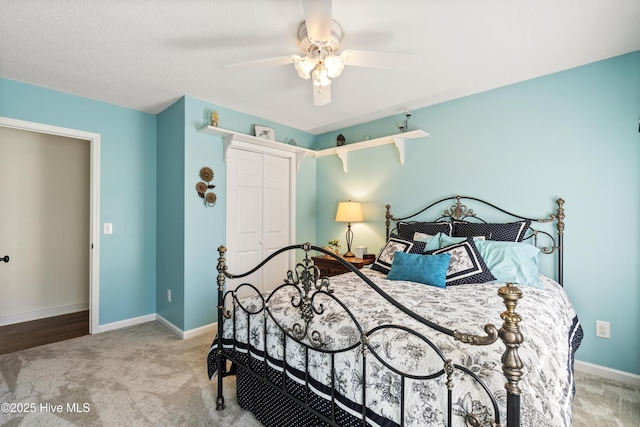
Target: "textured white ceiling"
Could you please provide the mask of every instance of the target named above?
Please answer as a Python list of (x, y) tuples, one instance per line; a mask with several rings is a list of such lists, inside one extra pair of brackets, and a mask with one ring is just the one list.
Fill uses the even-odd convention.
[(560, 71), (640, 49), (640, 0), (334, 0), (332, 16), (344, 27), (341, 48), (419, 55), (420, 68), (412, 73), (350, 66), (332, 83), (332, 102), (325, 106), (314, 106), (310, 81), (301, 80), (291, 65), (256, 70), (222, 71), (221, 65), (298, 53), (297, 30), (304, 18), (300, 0), (152, 0), (0, 0), (0, 76), (11, 79), (152, 113), (160, 112), (183, 94), (313, 133), (320, 133)]

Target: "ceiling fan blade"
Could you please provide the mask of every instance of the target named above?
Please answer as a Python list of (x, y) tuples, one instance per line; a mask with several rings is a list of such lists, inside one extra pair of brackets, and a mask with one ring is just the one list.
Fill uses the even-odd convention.
[(394, 70), (409, 71), (417, 69), (419, 57), (417, 55), (405, 54), (384, 53), (380, 52), (353, 50), (345, 50), (340, 55), (346, 65), (364, 67), (388, 69)]
[(325, 105), (331, 102), (331, 98), (330, 85), (324, 86), (318, 86), (312, 85), (314, 101), (314, 105), (319, 106)]
[(244, 62), (232, 64), (224, 65), (222, 66), (222, 70), (228, 71), (229, 70), (239, 70), (259, 68), (269, 67), (290, 64), (295, 62), (295, 60), (301, 57), (298, 55), (288, 55), (290, 56), (276, 57), (268, 58)]
[(331, 0), (302, 0), (303, 9), (304, 13), (308, 37), (316, 41), (323, 42), (329, 41), (331, 37), (331, 29), (332, 19), (331, 15), (332, 9), (332, 4)]

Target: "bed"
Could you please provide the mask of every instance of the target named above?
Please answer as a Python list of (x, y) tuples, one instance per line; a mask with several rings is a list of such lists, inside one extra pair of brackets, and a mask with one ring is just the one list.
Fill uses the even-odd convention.
[[(385, 223), (387, 240), (371, 268), (358, 270), (339, 257), (335, 258), (351, 272), (322, 279), (310, 256), (318, 252), (332, 256), (331, 252), (308, 243), (282, 248), (250, 271), (240, 274), (229, 273), (223, 245), (218, 250), (218, 332), (207, 357), (209, 378), (217, 377), (217, 410), (225, 409), (222, 377), (235, 374), (238, 402), (266, 426), (570, 426), (574, 391), (573, 358), (582, 338), (582, 328), (563, 287), (564, 200), (559, 199), (553, 213), (541, 219), (517, 215), (475, 197), (454, 196), (437, 200), (409, 216), (395, 218), (387, 204)], [(283, 283), (269, 294), (261, 294), (249, 282), (225, 292), (226, 279), (247, 277), (281, 253), (301, 250), (300, 261), (294, 270), (283, 272)], [(555, 280), (538, 272), (538, 256), (554, 255)], [(484, 221), (475, 211), (480, 208), (490, 210), (492, 222)], [(492, 219), (497, 215), (505, 218), (500, 223)], [(250, 289), (253, 295), (238, 299)]]

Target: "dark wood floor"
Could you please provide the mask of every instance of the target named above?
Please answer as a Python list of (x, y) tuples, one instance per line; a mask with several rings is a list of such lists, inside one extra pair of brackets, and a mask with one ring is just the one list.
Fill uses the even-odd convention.
[(16, 351), (86, 335), (89, 333), (89, 310), (80, 312), (37, 320), (4, 326), (0, 327), (0, 354), (10, 353)]

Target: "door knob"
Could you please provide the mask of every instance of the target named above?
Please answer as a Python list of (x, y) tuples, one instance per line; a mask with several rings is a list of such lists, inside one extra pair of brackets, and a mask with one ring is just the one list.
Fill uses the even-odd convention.
[(10, 259), (8, 255), (3, 256), (5, 257), (0, 258), (0, 261), (4, 261), (4, 262), (8, 263)]

